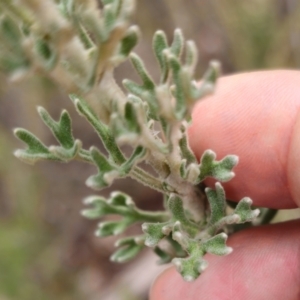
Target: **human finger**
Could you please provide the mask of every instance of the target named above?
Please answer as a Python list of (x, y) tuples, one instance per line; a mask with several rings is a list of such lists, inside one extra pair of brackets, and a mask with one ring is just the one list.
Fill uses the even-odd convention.
[[(237, 201), (246, 196), (251, 197), (255, 205), (273, 208), (293, 208), (300, 204), (300, 114), (300, 71), (262, 71), (235, 75), (221, 78), (218, 83), (215, 94), (197, 104), (192, 115), (193, 122), (189, 130), (189, 143), (198, 159), (206, 149), (211, 149), (216, 152), (218, 160), (229, 154), (235, 154), (239, 156), (239, 163), (235, 169), (236, 177), (224, 185), (228, 198)], [(212, 181), (207, 181), (208, 185), (212, 185)]]
[(228, 300), (264, 300), (275, 299), (296, 300), (300, 300), (300, 220), (283, 223), (259, 227), (255, 227), (238, 233), (229, 238), (228, 245), (233, 247), (234, 251), (229, 256), (220, 256), (206, 255), (205, 258), (209, 263), (208, 267), (195, 282), (184, 282), (180, 274), (176, 271), (174, 267), (169, 269), (160, 275), (156, 280), (150, 293), (150, 300)]

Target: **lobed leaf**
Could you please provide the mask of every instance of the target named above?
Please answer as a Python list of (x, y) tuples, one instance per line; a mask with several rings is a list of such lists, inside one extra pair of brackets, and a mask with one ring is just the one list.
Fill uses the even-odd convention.
[(146, 68), (143, 62), (140, 57), (136, 54), (131, 52), (130, 57), (132, 64), (139, 75), (143, 83), (143, 88), (149, 91), (153, 91), (155, 87), (155, 86), (154, 82), (146, 69)]
[(248, 222), (253, 220), (258, 216), (260, 212), (259, 209), (255, 209), (253, 210), (251, 209), (252, 201), (250, 198), (246, 197), (241, 200), (240, 200), (235, 209), (234, 213), (238, 215), (240, 218), (240, 223)]
[(116, 246), (120, 248), (112, 254), (111, 258), (110, 256), (111, 261), (124, 263), (132, 259), (138, 254), (139, 254), (144, 247), (144, 237), (142, 236), (136, 236), (134, 237), (128, 237), (121, 239), (116, 242)]
[(170, 52), (178, 58), (180, 58), (181, 55), (183, 51), (184, 45), (184, 37), (181, 29), (176, 29), (174, 32), (174, 36), (173, 41), (170, 48)]
[(14, 155), (25, 162), (28, 163), (32, 164), (40, 160), (61, 160), (58, 158), (50, 152), (46, 146), (34, 135), (30, 132), (24, 129), (18, 128), (14, 130), (15, 137), (16, 136), (17, 137), (25, 143), (26, 143), (28, 147), (24, 150), (18, 150), (14, 152)]
[(101, 189), (110, 185), (114, 179), (118, 177), (120, 175), (118, 167), (114, 165), (101, 153), (99, 151), (96, 147), (92, 147), (90, 151), (93, 160), (96, 165), (98, 170), (98, 174), (89, 177), (86, 182), (87, 186), (91, 187), (95, 189)]
[(74, 142), (75, 144), (74, 138), (72, 132), (72, 125), (70, 116), (66, 110), (63, 110), (60, 116), (60, 118), (58, 122), (54, 121), (46, 110), (42, 107), (38, 107), (38, 112), (44, 122), (50, 129), (53, 134), (57, 140), (62, 146), (63, 148), (70, 149), (74, 147)]
[(227, 247), (226, 244), (226, 243), (228, 236), (224, 233), (220, 233), (202, 243), (202, 247), (206, 252), (217, 255), (226, 255), (231, 253), (233, 249), (231, 247)]
[(215, 160), (216, 156), (215, 152), (211, 150), (206, 150), (202, 156), (201, 161), (199, 166), (200, 170), (199, 181), (202, 181), (208, 177), (212, 177), (219, 181), (224, 182), (231, 180), (234, 176), (235, 175), (233, 171), (232, 170), (234, 166), (238, 163), (238, 157), (234, 155), (229, 155), (225, 156), (222, 160), (218, 161)]
[(132, 50), (136, 45), (138, 41), (139, 35), (139, 31), (137, 26), (131, 26), (128, 30), (124, 38), (121, 40), (120, 44), (120, 48), (119, 52), (122, 56), (126, 57), (130, 54)]
[(217, 222), (223, 218), (226, 214), (226, 201), (225, 192), (221, 184), (217, 182), (215, 185), (215, 190), (210, 188), (206, 188), (205, 191), (208, 201), (209, 201), (211, 213), (209, 221), (210, 224), (213, 224)]
[(170, 225), (170, 222), (165, 222), (163, 223), (146, 223), (142, 224), (142, 229), (145, 234), (145, 245), (152, 248), (158, 245), (158, 244), (165, 236), (169, 234), (170, 233), (164, 230), (165, 229)]

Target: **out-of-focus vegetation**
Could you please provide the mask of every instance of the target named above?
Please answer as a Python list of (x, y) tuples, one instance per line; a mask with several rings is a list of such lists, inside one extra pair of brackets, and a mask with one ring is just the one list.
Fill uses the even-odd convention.
[[(147, 299), (147, 288), (151, 282), (143, 273), (139, 273), (138, 277), (145, 277), (145, 281), (133, 281), (131, 286), (127, 284), (124, 274), (143, 271), (145, 261), (142, 256), (138, 263), (121, 266), (110, 263), (108, 258), (114, 243), (111, 238), (100, 240), (93, 237), (94, 224), (81, 218), (79, 214), (82, 198), (90, 193), (83, 183), (91, 172), (91, 167), (77, 163), (66, 165), (44, 162), (33, 167), (25, 165), (13, 157), (13, 150), (20, 146), (11, 133), (12, 128), (20, 126), (33, 130), (47, 145), (54, 142), (48, 132), (39, 119), (35, 109), (36, 104), (42, 105), (57, 118), (62, 108), (67, 108), (73, 115), (75, 136), (80, 137), (86, 146), (98, 143), (93, 132), (81, 118), (76, 117), (65, 93), (45, 79), (31, 77), (20, 83), (9, 84), (2, 74), (0, 80), (0, 300), (70, 299), (74, 300), (119, 299)], [(261, 69), (300, 68), (300, 2), (296, 0), (229, 0), (225, 1), (209, 0), (138, 0), (137, 5), (137, 13), (134, 21), (141, 27), (143, 38), (136, 51), (149, 62), (149, 69), (156, 75), (154, 59), (151, 49), (151, 38), (155, 30), (164, 29), (170, 38), (175, 27), (181, 27), (187, 38), (196, 40), (200, 53), (199, 76), (205, 70), (210, 59), (221, 60), (224, 74)], [(130, 181), (119, 182), (114, 187), (128, 192), (136, 199), (141, 207), (159, 208), (160, 199), (158, 195)], [(117, 78), (130, 77), (132, 70), (127, 63), (118, 70)], [(299, 211), (281, 213), (278, 219), (299, 217)]]

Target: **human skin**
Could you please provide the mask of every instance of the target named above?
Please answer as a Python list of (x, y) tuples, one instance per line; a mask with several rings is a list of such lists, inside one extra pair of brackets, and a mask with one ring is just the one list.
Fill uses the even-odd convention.
[[(239, 156), (239, 163), (235, 170), (236, 177), (224, 185), (228, 198), (237, 201), (246, 196), (251, 197), (254, 205), (265, 207), (281, 209), (300, 207), (300, 71), (266, 71), (241, 74), (220, 78), (215, 94), (198, 103), (193, 112), (193, 122), (189, 130), (189, 143), (198, 159), (207, 148), (216, 151), (218, 160), (228, 154), (235, 154)], [(156, 280), (150, 292), (150, 300), (293, 300), (300, 300), (300, 220), (286, 222), (253, 228), (236, 233), (229, 238), (228, 243), (234, 250), (229, 256), (205, 255), (209, 265), (196, 281), (191, 283), (185, 282), (173, 267), (162, 273)], [(205, 182), (211, 186), (213, 181)]]

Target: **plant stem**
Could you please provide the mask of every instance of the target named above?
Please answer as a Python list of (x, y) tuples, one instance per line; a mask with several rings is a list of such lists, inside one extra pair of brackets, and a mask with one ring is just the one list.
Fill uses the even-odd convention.
[(140, 210), (137, 210), (138, 216), (139, 214), (139, 219), (144, 222), (163, 222), (167, 221), (170, 217), (169, 213), (165, 211), (152, 212)]
[[(132, 171), (129, 174), (130, 177), (136, 180), (144, 185), (152, 188), (156, 190), (165, 194), (169, 194), (168, 189), (162, 182), (138, 167), (134, 167)], [(171, 190), (171, 185), (170, 188)]]

